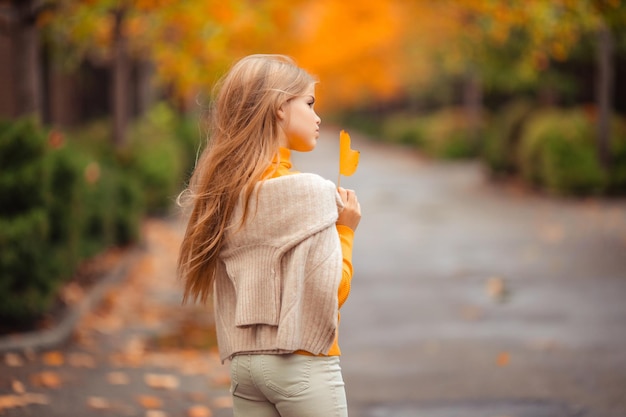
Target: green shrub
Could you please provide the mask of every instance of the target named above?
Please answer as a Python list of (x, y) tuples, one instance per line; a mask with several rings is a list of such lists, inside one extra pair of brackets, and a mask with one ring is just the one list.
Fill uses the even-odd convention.
[(345, 127), (346, 130), (353, 129), (369, 136), (377, 138), (385, 135), (383, 126), (384, 122), (384, 118), (377, 112), (357, 110), (328, 115), (325, 119), (330, 119), (330, 124), (337, 124)]
[(441, 110), (428, 116), (426, 121), (425, 138), (425, 150), (430, 154), (439, 158), (449, 159), (468, 158), (476, 156), (478, 151), (478, 147), (477, 138), (472, 137), (470, 125), (464, 111), (461, 109), (450, 108)]
[(36, 206), (41, 206), (44, 202), (45, 195), (42, 186), (42, 180), (45, 168), (44, 156), (46, 151), (46, 134), (38, 129), (33, 121), (29, 119), (24, 119), (12, 124), (5, 124), (0, 132), (0, 166), (2, 170), (0, 177), (0, 215), (7, 216), (12, 216)]
[(206, 143), (206, 134), (198, 120), (198, 116), (193, 116), (187, 115), (179, 118), (175, 126), (174, 133), (174, 137), (178, 138), (182, 147), (183, 157), (182, 164), (183, 162), (184, 182), (189, 179), (194, 168), (196, 160)]
[(56, 274), (57, 268), (54, 258), (49, 256), (50, 221), (46, 207), (45, 175), (46, 171), (46, 134), (32, 119), (24, 119), (13, 123), (2, 123), (0, 134), (0, 161), (2, 168), (0, 172), (0, 318), (27, 320), (42, 312), (47, 306), (58, 281)]
[(392, 143), (414, 146), (421, 149), (425, 147), (426, 128), (424, 119), (413, 115), (404, 114), (396, 114), (388, 117), (384, 120), (382, 128), (382, 135), (385, 140)]
[(29, 322), (47, 309), (60, 282), (58, 275), (60, 265), (54, 257), (50, 255), (48, 241), (49, 231), (47, 214), (44, 208), (39, 207), (8, 218), (4, 217), (0, 218), (0, 319), (10, 321)]
[(176, 136), (176, 127), (177, 119), (175, 114), (167, 105), (162, 104), (156, 106), (142, 119), (133, 126), (130, 136), (128, 175), (138, 180), (144, 190), (146, 206), (150, 212), (159, 213), (164, 211), (171, 207), (181, 187), (185, 173), (185, 149), (180, 138)]
[(522, 99), (513, 101), (504, 106), (502, 110), (497, 113), (489, 124), (485, 134), (481, 155), (483, 161), (493, 175), (509, 175), (517, 172), (518, 163), (516, 158), (518, 145), (526, 123), (533, 111), (534, 107), (531, 101)]
[(3, 323), (29, 323), (49, 309), (58, 289), (72, 274), (80, 261), (110, 246), (130, 243), (138, 239), (140, 222), (144, 212), (142, 187), (136, 179), (127, 177), (122, 167), (115, 163), (115, 152), (94, 140), (94, 151), (87, 142), (71, 140), (49, 143), (49, 134), (30, 119), (0, 123), (0, 205), (0, 317)]
[[(382, 133), (383, 139), (389, 142), (414, 146), (429, 155), (438, 158), (449, 159), (468, 158), (476, 156), (479, 148), (479, 144), (476, 137), (474, 137), (467, 118), (463, 110), (452, 108), (442, 110), (426, 115), (419, 115), (397, 114), (387, 117), (383, 124)], [(479, 127), (477, 134), (483, 129)]]
[(104, 247), (124, 245), (136, 241), (139, 236), (139, 230), (141, 219), (144, 214), (143, 191), (136, 178), (130, 177), (119, 169), (105, 165), (100, 166), (97, 162), (91, 161), (84, 168), (85, 178), (81, 188), (81, 198), (79, 204), (80, 217), (82, 222), (82, 246), (81, 257), (88, 257), (98, 253)]
[(609, 187), (609, 193), (622, 195), (626, 194), (626, 120), (615, 117), (612, 124), (611, 157), (611, 161)]
[(607, 187), (608, 177), (601, 166), (597, 157), (595, 142), (594, 126), (589, 118), (583, 111), (577, 110), (560, 111), (556, 110), (549, 110), (533, 116), (529, 122), (527, 130), (522, 138), (519, 149), (519, 159), (521, 172), (524, 178), (531, 183), (557, 194), (576, 195), (592, 194), (601, 192)]

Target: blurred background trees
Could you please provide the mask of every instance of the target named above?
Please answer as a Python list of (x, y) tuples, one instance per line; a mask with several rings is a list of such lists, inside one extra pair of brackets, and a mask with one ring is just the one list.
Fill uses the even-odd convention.
[[(21, 294), (30, 300), (26, 307), (0, 301), (0, 317), (35, 317), (47, 308), (51, 295), (68, 273), (56, 263), (40, 262), (42, 270), (34, 274), (29, 267), (50, 252), (70, 266), (103, 248), (136, 241), (139, 219), (146, 214), (166, 212), (189, 174), (204, 139), (199, 115), (206, 109), (213, 84), (234, 60), (250, 53), (285, 53), (320, 78), (318, 102), (325, 121), (367, 133), (372, 138), (414, 147), (435, 158), (479, 158), (496, 178), (514, 176), (541, 190), (561, 195), (625, 194), (626, 185), (626, 4), (621, 0), (412, 0), (365, 1), (307, 0), (0, 0), (0, 117), (8, 119), (0, 125), (0, 195), (4, 200), (0, 213), (0, 230), (1, 294)], [(37, 239), (39, 250), (15, 242)], [(20, 199), (20, 190), (31, 190), (29, 200)], [(40, 277), (60, 277), (53, 284)], [(63, 253), (45, 248), (66, 248)]]

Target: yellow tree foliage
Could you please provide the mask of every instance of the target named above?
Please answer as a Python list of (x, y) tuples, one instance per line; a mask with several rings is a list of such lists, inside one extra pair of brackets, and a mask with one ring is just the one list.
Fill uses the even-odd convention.
[(110, 59), (115, 10), (124, 10), (124, 31), (133, 55), (152, 61), (159, 81), (180, 97), (192, 97), (200, 90), (207, 90), (234, 60), (250, 53), (285, 53), (294, 57), (299, 64), (320, 78), (319, 102), (324, 109), (358, 106), (364, 101), (389, 100), (418, 93), (419, 89), (435, 82), (445, 73), (459, 75), (490, 65), (502, 50), (514, 45), (516, 53), (514, 62), (500, 59), (512, 77), (532, 79), (548, 67), (552, 60), (564, 60), (585, 31), (597, 26), (603, 15), (623, 7), (620, 0), (389, 0), (381, 1), (359, 0), (348, 1), (328, 0), (57, 0), (58, 6), (52, 17), (48, 14), (44, 20), (53, 28), (52, 39), (79, 58), (88, 55), (104, 60)]
[[(297, 5), (299, 1), (271, 0), (261, 2), (250, 0), (60, 0), (53, 16), (48, 16), (44, 23), (49, 27), (52, 41), (71, 54), (66, 54), (74, 63), (87, 56), (93, 59), (106, 61), (111, 59), (114, 21), (114, 12), (122, 11), (124, 15), (123, 30), (133, 57), (153, 61), (158, 81), (169, 86), (174, 94), (182, 98), (193, 96), (199, 90), (207, 90), (232, 61), (249, 53), (260, 52), (281, 35), (282, 25), (287, 26), (291, 19), (292, 10), (287, 5)], [(281, 42), (275, 42), (278, 48)]]
[(403, 59), (401, 59), (402, 41), (406, 24), (403, 1), (399, 0), (376, 2), (361, 0), (347, 2), (332, 0), (310, 0), (302, 5), (292, 28), (291, 38), (292, 42), (286, 52), (295, 57), (299, 64), (318, 76), (322, 81), (318, 90), (321, 105), (326, 108), (330, 108), (348, 105), (356, 105), (362, 100), (375, 98), (384, 99), (396, 95), (402, 88)]

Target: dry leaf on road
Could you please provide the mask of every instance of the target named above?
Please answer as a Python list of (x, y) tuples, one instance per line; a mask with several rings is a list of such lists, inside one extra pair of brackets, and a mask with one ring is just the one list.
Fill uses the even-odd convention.
[(149, 387), (159, 389), (176, 389), (180, 385), (179, 380), (176, 376), (172, 375), (162, 374), (144, 374), (144, 381)]
[(146, 417), (168, 417), (168, 416), (164, 411), (160, 410), (147, 410), (145, 416)]
[(11, 385), (12, 388), (15, 393), (20, 394), (24, 394), (26, 390), (25, 391), (25, 387), (23, 383), (17, 380), (12, 380)]
[(45, 371), (39, 373), (33, 374), (30, 378), (33, 385), (48, 388), (56, 388), (60, 387), (62, 383), (61, 379), (57, 373), (49, 371)]
[(508, 289), (503, 278), (498, 276), (493, 276), (495, 277), (491, 277), (487, 280), (486, 287), (486, 291), (489, 296), (493, 299), (497, 301), (504, 301), (508, 294)]
[(507, 366), (510, 362), (510, 354), (507, 352), (500, 352), (497, 357), (496, 360), (496, 364), (501, 367)]
[(215, 398), (213, 401), (213, 405), (217, 408), (232, 408), (233, 406), (232, 397), (228, 396), (223, 396), (221, 397)]
[(94, 358), (90, 355), (86, 353), (79, 352), (75, 352), (68, 355), (68, 361), (69, 365), (73, 367), (92, 368), (96, 368), (96, 362)]
[(23, 366), (24, 362), (22, 358), (17, 354), (13, 353), (7, 353), (4, 358), (5, 362), (6, 365), (10, 367), (19, 367)]
[(63, 354), (59, 351), (49, 351), (51, 352), (47, 352), (42, 355), (42, 360), (45, 365), (50, 366), (60, 366), (64, 364), (65, 360)]
[(107, 381), (112, 385), (125, 385), (129, 384), (130, 380), (127, 374), (126, 374), (122, 372), (109, 372), (107, 375)]
[(22, 407), (33, 404), (45, 405), (49, 404), (49, 400), (47, 396), (42, 394), (26, 393), (22, 395), (0, 395), (0, 415), (2, 412), (2, 410), (19, 407)]
[(144, 395), (140, 395), (142, 396), (137, 397), (137, 399), (140, 404), (143, 408), (150, 409), (157, 409), (162, 407), (162, 401), (159, 397)]
[(210, 409), (204, 406), (200, 405), (196, 405), (191, 407), (187, 410), (187, 417), (211, 417), (212, 413)]
[(108, 400), (104, 398), (100, 397), (89, 397), (87, 400), (87, 404), (90, 408), (100, 410), (110, 409), (110, 404)]

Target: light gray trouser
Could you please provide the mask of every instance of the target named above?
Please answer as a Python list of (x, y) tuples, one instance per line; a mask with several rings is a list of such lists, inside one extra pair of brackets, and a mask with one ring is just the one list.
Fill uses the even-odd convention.
[(348, 417), (345, 389), (338, 356), (322, 357), (296, 354), (276, 355), (256, 355), (236, 355), (230, 364), (231, 382), (231, 392), (233, 396), (234, 417)]

